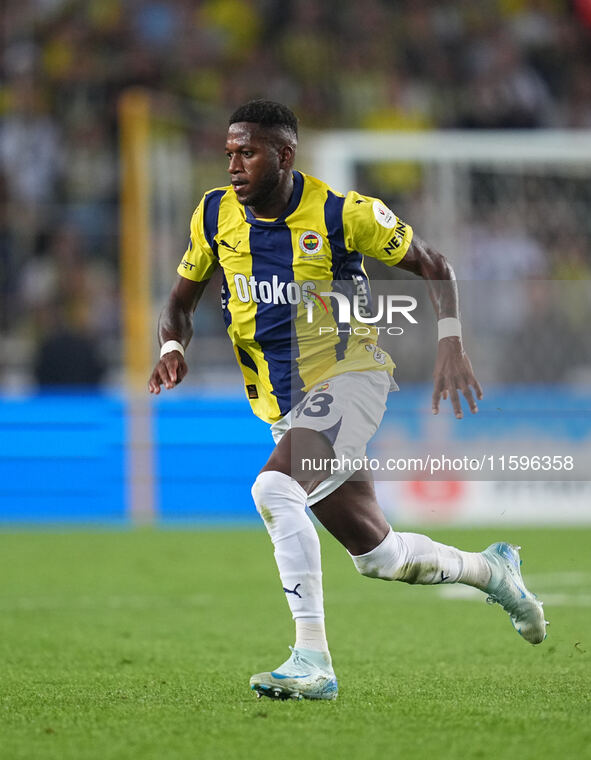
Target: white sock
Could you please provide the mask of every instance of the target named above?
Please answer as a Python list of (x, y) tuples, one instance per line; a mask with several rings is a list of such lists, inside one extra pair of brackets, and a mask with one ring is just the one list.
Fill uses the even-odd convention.
[(299, 617), (295, 619), (296, 631), (296, 640), (294, 645), (296, 649), (305, 649), (323, 652), (328, 652), (328, 645), (326, 637), (324, 619), (320, 618), (316, 619)]
[(262, 517), (275, 549), (275, 558), (287, 600), (296, 624), (296, 646), (319, 651), (328, 651), (324, 627), (324, 614), (319, 536), (305, 510), (307, 494), (301, 486), (289, 476), (276, 471), (266, 471), (259, 474), (252, 488), (252, 493), (257, 509)]
[(483, 590), (490, 581), (491, 572), (489, 564), (480, 553), (465, 552), (453, 547), (438, 543), (423, 535), (411, 533), (397, 533), (391, 530), (382, 542), (367, 554), (351, 557), (359, 572), (370, 577), (375, 577), (387, 580), (398, 580), (409, 583), (425, 585), (460, 582)]

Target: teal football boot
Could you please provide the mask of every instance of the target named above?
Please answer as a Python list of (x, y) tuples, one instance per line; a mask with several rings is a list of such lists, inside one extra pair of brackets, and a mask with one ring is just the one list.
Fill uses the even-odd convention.
[(289, 659), (274, 671), (260, 673), (252, 676), (250, 680), (250, 688), (257, 693), (258, 697), (264, 696), (276, 699), (322, 699), (335, 700), (338, 694), (338, 686), (329, 654), (306, 649), (297, 649), (290, 647), (292, 653)]
[(546, 627), (549, 623), (545, 620), (541, 601), (525, 587), (520, 568), (521, 562), (519, 554), (520, 547), (499, 541), (489, 547), (481, 553), (487, 560), (491, 568), (491, 579), (488, 585), (484, 590), (488, 595), (487, 602), (500, 604), (509, 615), (512, 623), (519, 634), (526, 640), (532, 644), (540, 644), (546, 637)]

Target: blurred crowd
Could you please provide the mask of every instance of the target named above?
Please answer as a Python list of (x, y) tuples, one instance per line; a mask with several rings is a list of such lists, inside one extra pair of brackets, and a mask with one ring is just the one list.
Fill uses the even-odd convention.
[[(3, 81), (0, 87), (0, 386), (9, 367), (27, 366), (43, 384), (43, 359), (52, 340), (82, 341), (98, 355), (84, 363), (97, 368), (85, 381), (98, 383), (109, 369), (120, 365), (120, 335), (118, 259), (118, 95), (136, 84), (198, 104), (208, 129), (200, 134), (202, 150), (220, 151), (220, 128), (231, 109), (254, 96), (280, 100), (291, 105), (307, 128), (429, 129), (434, 128), (591, 128), (591, 0), (334, 0), (7, 0), (3, 13)], [(556, 276), (532, 241), (522, 241), (515, 270), (525, 274)], [(589, 237), (573, 246), (574, 266), (566, 276), (590, 277)], [(479, 240), (475, 256), (486, 262), (490, 235)], [(498, 230), (494, 219), (484, 219), (481, 224)]]

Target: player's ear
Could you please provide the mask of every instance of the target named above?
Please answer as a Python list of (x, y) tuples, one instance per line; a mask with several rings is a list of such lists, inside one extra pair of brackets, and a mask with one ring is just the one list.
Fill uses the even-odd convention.
[(295, 147), (288, 145), (283, 145), (279, 151), (280, 167), (283, 169), (291, 169), (294, 163), (295, 159)]

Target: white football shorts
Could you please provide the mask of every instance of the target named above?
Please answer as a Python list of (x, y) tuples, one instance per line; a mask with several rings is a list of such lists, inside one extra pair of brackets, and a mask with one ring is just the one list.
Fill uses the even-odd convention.
[[(308, 496), (307, 503), (313, 505), (334, 491), (358, 469), (347, 464), (365, 457), (367, 444), (379, 427), (385, 411), (388, 393), (399, 388), (386, 370), (369, 370), (342, 373), (314, 386), (301, 401), (281, 419), (271, 425), (271, 431), (276, 445), (290, 428), (300, 427), (314, 430), (323, 433), (333, 447), (335, 462), (344, 463), (344, 467), (335, 471), (328, 477)], [(314, 473), (311, 469), (311, 481)]]

